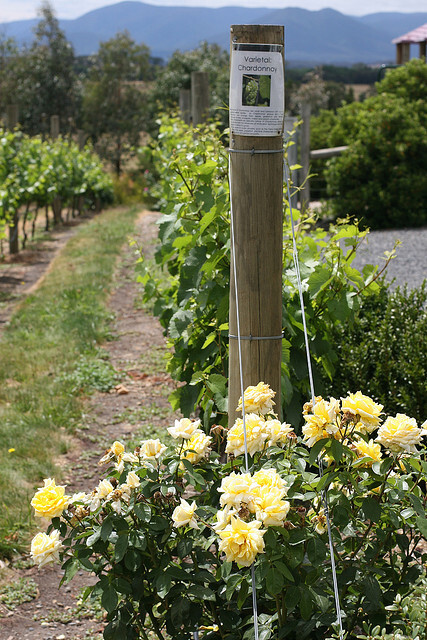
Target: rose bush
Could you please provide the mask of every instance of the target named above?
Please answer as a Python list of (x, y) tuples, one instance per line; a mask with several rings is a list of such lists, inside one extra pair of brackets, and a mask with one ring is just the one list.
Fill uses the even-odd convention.
[(32, 506), (47, 505), (42, 513), (52, 519), (47, 532), (35, 535), (31, 555), (40, 566), (62, 559), (65, 583), (81, 568), (96, 575), (99, 582), (86, 590), (85, 596), (99, 596), (107, 613), (106, 640), (145, 638), (153, 631), (160, 640), (167, 634), (177, 640), (188, 638), (197, 629), (211, 640), (251, 639), (254, 635), (251, 565), (254, 569), (260, 638), (328, 638), (333, 634), (336, 617), (328, 531), (329, 520), (344, 629), (351, 639), (361, 633), (367, 621), (391, 630), (387, 611), (408, 594), (423, 571), (427, 556), (421, 543), (427, 535), (425, 482), (427, 478), (426, 450), (422, 440), (427, 427), (402, 414), (385, 418), (383, 407), (359, 392), (340, 399), (316, 399), (303, 407), (304, 428), (300, 438), (274, 414), (274, 394), (264, 385), (262, 402), (254, 386), (245, 395), (248, 466), (245, 462), (242, 417), (229, 430), (215, 425), (207, 436), (198, 420), (183, 419), (168, 429), (177, 446), (166, 446), (158, 440), (143, 441), (131, 452), (116, 441), (100, 460), (107, 465), (105, 476), (92, 491), (69, 496), (50, 479), (37, 492)]

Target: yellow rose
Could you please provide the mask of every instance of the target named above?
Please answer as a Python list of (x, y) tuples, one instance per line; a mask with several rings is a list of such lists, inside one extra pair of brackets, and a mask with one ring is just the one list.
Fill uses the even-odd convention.
[(279, 444), (288, 444), (288, 434), (294, 431), (290, 424), (285, 423), (281, 423), (278, 419), (271, 419), (266, 421), (265, 426), (268, 436), (267, 446), (270, 447)]
[(249, 509), (253, 509), (253, 499), (254, 497), (252, 491), (253, 479), (249, 473), (242, 474), (233, 472), (229, 475), (222, 479), (221, 486), (217, 489), (221, 494), (220, 502), (221, 506), (226, 506), (233, 507), (239, 510), (243, 502)]
[(231, 523), (222, 530), (217, 533), (221, 539), (219, 546), (219, 551), (224, 552), (229, 563), (234, 561), (240, 566), (251, 566), (257, 555), (264, 552), (264, 542), (263, 537), (267, 530), (261, 530), (262, 523), (257, 520), (246, 522), (237, 517), (232, 516)]
[(286, 492), (282, 489), (274, 487), (266, 491), (261, 491), (259, 495), (255, 499), (256, 519), (262, 521), (264, 526), (282, 526), (290, 508), (290, 502), (283, 500), (285, 493)]
[(237, 510), (229, 506), (227, 506), (222, 510), (218, 510), (216, 514), (217, 523), (211, 527), (217, 532), (223, 529), (230, 523), (232, 515), (237, 515)]
[(115, 441), (111, 447), (100, 460), (98, 464), (101, 465), (109, 461), (114, 456), (120, 461), (122, 457), (125, 450), (124, 446), (120, 441)]
[[(277, 488), (286, 491), (285, 481), (283, 479), (277, 472), (274, 468), (262, 468), (253, 475), (253, 480), (256, 485), (262, 490), (268, 490), (272, 488)], [(252, 489), (256, 492), (257, 490), (256, 488)]]
[(65, 495), (65, 486), (56, 486), (54, 479), (44, 479), (44, 487), (38, 489), (31, 502), (31, 504), (35, 510), (35, 516), (39, 517), (52, 518), (60, 516), (68, 504), (70, 497)]
[(363, 440), (359, 440), (354, 444), (358, 458), (369, 458), (364, 465), (370, 467), (375, 461), (380, 461), (382, 457), (380, 444), (376, 444), (371, 438), (368, 443)]
[(187, 418), (183, 418), (180, 420), (175, 420), (175, 426), (167, 429), (169, 433), (172, 437), (176, 439), (181, 438), (188, 440), (197, 432), (202, 432), (199, 428), (201, 424), (201, 420), (191, 420)]
[(172, 515), (172, 519), (175, 527), (177, 528), (188, 525), (192, 528), (199, 529), (195, 517), (195, 512), (197, 507), (195, 502), (193, 501), (191, 505), (184, 499), (182, 497), (181, 499), (180, 505), (176, 507)]
[(360, 416), (360, 423), (357, 427), (357, 430), (363, 433), (369, 434), (380, 424), (381, 420), (380, 415), (384, 405), (377, 404), (370, 398), (359, 391), (353, 394), (350, 393), (346, 398), (341, 398), (341, 408), (343, 412), (347, 412), (351, 414)]
[(126, 485), (133, 489), (138, 487), (140, 484), (140, 480), (138, 476), (135, 472), (132, 471), (127, 474), (126, 481)]
[(307, 516), (311, 519), (311, 522), (314, 526), (316, 532), (321, 535), (327, 531), (327, 521), (324, 509), (322, 506), (317, 513), (312, 509), (307, 512)]
[[(266, 429), (266, 423), (264, 418), (254, 413), (251, 413), (245, 416), (246, 436), (247, 450), (249, 455), (253, 456), (257, 452), (262, 451), (269, 434)], [(245, 451), (243, 420), (238, 418), (227, 434), (227, 438), (226, 453), (233, 454), (234, 456), (243, 455)]]
[(203, 432), (198, 430), (190, 439), (186, 441), (181, 452), (181, 458), (184, 458), (188, 460), (193, 464), (195, 464), (204, 458), (208, 454), (212, 440), (212, 436), (208, 436)]
[[(336, 421), (339, 411), (339, 401), (333, 398), (327, 401), (322, 398), (317, 398), (314, 407), (310, 404), (305, 405), (303, 416), (306, 423), (302, 428), (303, 433), (303, 437), (309, 447), (313, 446), (317, 441), (324, 438), (339, 437), (339, 428)], [(311, 413), (307, 412), (311, 409)]]
[(140, 457), (144, 459), (154, 458), (157, 459), (163, 454), (167, 447), (161, 443), (159, 439), (150, 439), (141, 442), (140, 449)]
[(399, 413), (394, 417), (389, 417), (379, 429), (376, 440), (391, 451), (395, 453), (400, 453), (404, 452), (413, 453), (417, 452), (416, 445), (420, 444), (422, 436), (427, 432), (423, 429), (418, 427), (416, 420), (405, 415)]
[(59, 562), (59, 552), (63, 546), (59, 538), (59, 531), (55, 530), (48, 535), (45, 533), (38, 533), (33, 539), (31, 543), (31, 556), (33, 560), (40, 568), (50, 563)]
[[(273, 400), (274, 396), (276, 395), (274, 391), (270, 389), (269, 385), (262, 382), (255, 386), (249, 386), (244, 392), (244, 400), (245, 412), (252, 413), (258, 413), (264, 415), (272, 412), (272, 409), (275, 404)], [(242, 398), (240, 398), (236, 411), (242, 411)]]

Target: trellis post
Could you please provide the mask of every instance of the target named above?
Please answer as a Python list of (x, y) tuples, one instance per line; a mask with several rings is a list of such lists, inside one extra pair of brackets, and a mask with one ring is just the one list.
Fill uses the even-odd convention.
[(301, 192), (301, 203), (302, 207), (308, 207), (310, 203), (310, 184), (309, 180), (310, 162), (310, 122), (311, 110), (310, 103), (303, 103), (301, 106), (302, 125), (301, 130), (301, 163), (302, 167), (301, 172), (301, 184), (303, 188)]
[[(229, 423), (233, 424), (237, 416), (236, 409), (241, 393), (238, 340), (234, 337), (238, 334), (233, 262), (236, 267), (242, 358), (243, 386), (255, 385), (261, 381), (269, 384), (276, 393), (276, 411), (281, 414), (282, 294), (283, 207), (283, 121), (284, 99), (283, 67), (284, 27), (275, 25), (232, 25), (231, 32), (230, 140), (231, 197), (234, 225), (234, 257), (232, 261), (230, 280), (229, 349)], [(252, 81), (258, 84), (258, 94), (253, 108), (253, 98), (245, 98), (246, 85)], [(263, 74), (269, 76), (269, 80), (260, 80)], [(239, 73), (243, 67), (247, 70)]]
[(197, 71), (191, 73), (191, 117), (193, 126), (194, 126), (207, 121), (209, 114), (209, 76), (207, 72), (201, 72)]
[(179, 96), (179, 113), (181, 118), (185, 123), (185, 124), (189, 125), (191, 121), (191, 91), (188, 89), (180, 89)]
[(54, 140), (58, 138), (60, 133), (60, 120), (58, 115), (52, 115), (50, 119), (50, 123), (51, 137)]

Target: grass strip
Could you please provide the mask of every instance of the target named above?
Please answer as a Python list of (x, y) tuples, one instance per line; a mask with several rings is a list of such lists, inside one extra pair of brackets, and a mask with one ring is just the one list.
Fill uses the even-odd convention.
[(108, 210), (81, 227), (55, 260), (40, 287), (26, 299), (14, 315), (0, 342), (0, 555), (9, 555), (26, 543), (26, 532), (31, 522), (30, 499), (43, 478), (58, 475), (59, 456), (67, 450), (67, 438), (81, 419), (83, 407), (81, 392), (89, 382), (95, 366), (100, 384), (114, 383), (115, 379), (109, 363), (101, 360), (98, 345), (109, 338), (110, 315), (106, 307), (117, 257), (124, 243), (133, 231), (138, 208)]

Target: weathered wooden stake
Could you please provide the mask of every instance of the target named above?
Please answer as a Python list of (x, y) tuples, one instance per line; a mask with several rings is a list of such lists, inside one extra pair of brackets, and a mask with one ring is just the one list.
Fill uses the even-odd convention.
[(191, 106), (192, 124), (194, 126), (207, 121), (209, 114), (209, 77), (207, 72), (192, 72), (191, 77)]
[(179, 111), (181, 119), (185, 122), (185, 124), (189, 125), (191, 121), (191, 91), (188, 89), (181, 89), (179, 93)]
[(56, 139), (59, 137), (60, 129), (60, 125), (59, 116), (57, 115), (52, 115), (50, 119), (50, 125), (51, 135), (52, 139)]
[(310, 156), (310, 119), (311, 109), (309, 103), (303, 103), (301, 107), (301, 116), (303, 121), (301, 129), (301, 163), (302, 167), (301, 172), (301, 185), (303, 185), (303, 190), (300, 192), (301, 196), (301, 203), (302, 207), (308, 207), (310, 203), (310, 186), (308, 176), (309, 176)]
[[(235, 255), (242, 354), (243, 386), (255, 385), (261, 381), (268, 383), (276, 393), (276, 411), (281, 414), (281, 405), (282, 301), (283, 199), (283, 154), (279, 152), (258, 154), (231, 152), (231, 195), (234, 221)], [(275, 44), (284, 45), (284, 27), (275, 25), (232, 25), (231, 30), (231, 43)], [(229, 423), (233, 424), (238, 415), (236, 409), (241, 392), (238, 341), (230, 336), (229, 345)], [(236, 150), (281, 150), (283, 146), (282, 131), (272, 137), (236, 135), (231, 131), (230, 147)], [(230, 301), (229, 332), (231, 336), (237, 336), (236, 299), (234, 281), (234, 270), (232, 266), (230, 278)], [(247, 339), (251, 338), (268, 338), (259, 340)]]
[(6, 108), (6, 125), (9, 130), (13, 130), (17, 126), (19, 121), (18, 108), (17, 104), (9, 104)]

